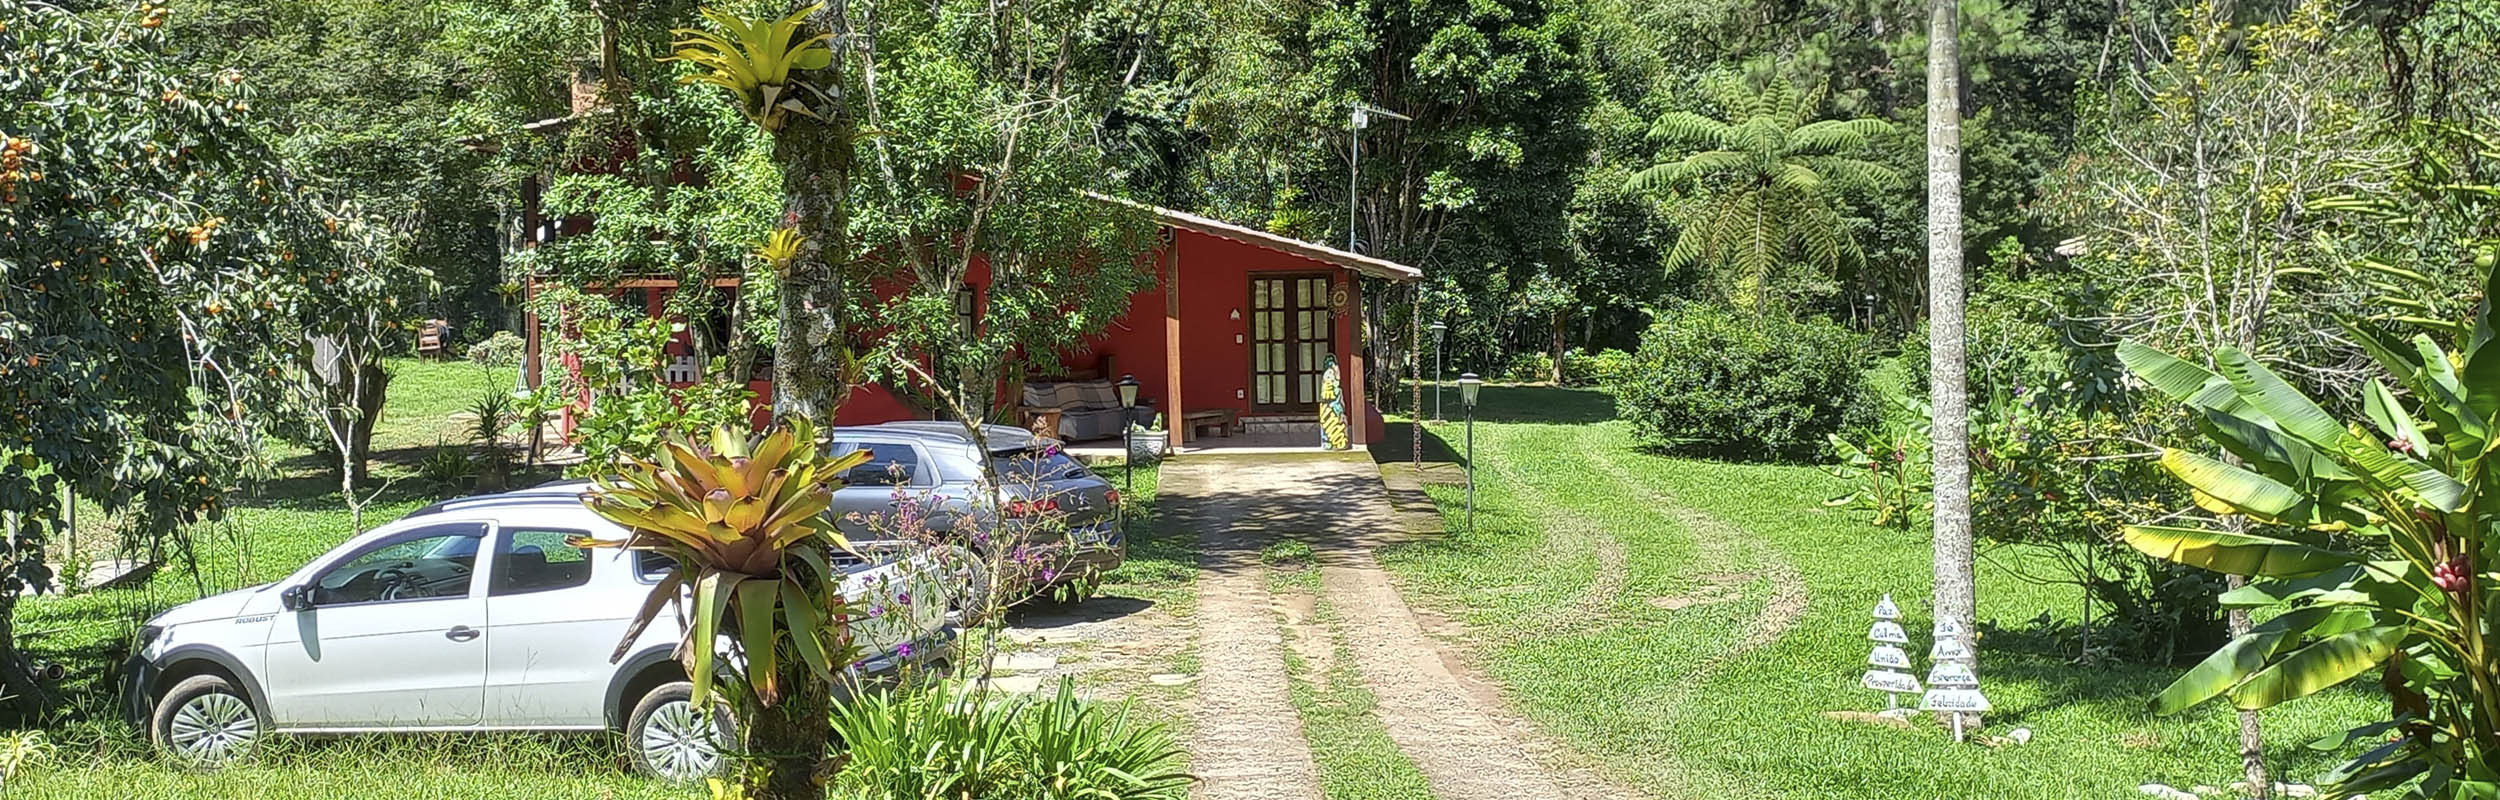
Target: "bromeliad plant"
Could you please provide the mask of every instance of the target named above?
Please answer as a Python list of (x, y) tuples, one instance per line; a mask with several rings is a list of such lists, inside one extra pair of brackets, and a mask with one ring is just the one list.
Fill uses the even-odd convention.
[[(2239, 463), (2176, 448), (2163, 453), (2163, 466), (2193, 489), (2198, 505), (2224, 516), (2314, 533), (2290, 538), (2195, 527), (2131, 526), (2122, 533), (2128, 543), (2150, 555), (2255, 581), (2220, 597), (2225, 606), (2281, 611), (2180, 677), (2151, 702), (2156, 711), (2171, 714), (2224, 694), (2239, 709), (2263, 709), (2375, 672), (2392, 700), (2391, 717), (2316, 745), (2367, 744), (2370, 748), (2323, 779), (2331, 797), (2405, 787), (2407, 797), (2478, 798), (2500, 797), (2500, 683), (2491, 608), (2500, 595), (2499, 497), (2492, 492), (2500, 471), (2500, 346), (2491, 345), (2494, 317), (2488, 288), (2486, 304), (2463, 352), (2452, 352), (2425, 335), (2400, 343), (2360, 325), (2346, 326), (2405, 392), (2376, 380), (2365, 388), (2363, 410), (2370, 425), (2342, 424), (2251, 356), (2228, 347), (2213, 353), (2214, 370), (2142, 345), (2122, 345), (2120, 357), (2144, 382), (2191, 407), (2198, 428)], [(2328, 541), (2360, 542), (2358, 554), (2328, 545)]]
[(715, 675), (715, 636), (732, 635), (744, 657), (745, 687), (762, 707), (776, 704), (785, 690), (779, 655), (785, 642), (811, 672), (828, 683), (851, 659), (844, 657), (842, 573), (830, 564), (831, 548), (849, 546), (824, 516), (843, 472), (867, 459), (865, 450), (837, 457), (823, 455), (811, 424), (801, 420), (751, 441), (729, 427), (716, 428), (707, 445), (673, 435), (653, 459), (623, 458), (613, 476), (597, 478), (582, 500), (591, 510), (633, 532), (626, 540), (580, 540), (579, 546), (645, 550), (670, 557), (679, 566), (655, 584), (611, 658), (619, 659), (664, 606), (692, 587), (691, 625), (679, 653), (693, 684), (693, 702), (706, 704)]
[(714, 8), (701, 8), (699, 13), (719, 27), (722, 33), (693, 28), (673, 29), (676, 40), (671, 47), (675, 58), (694, 63), (700, 70), (680, 80), (687, 83), (703, 82), (721, 86), (738, 95), (740, 112), (767, 131), (778, 131), (787, 112), (816, 117), (805, 101), (792, 91), (791, 73), (824, 69), (832, 63), (831, 33), (799, 39), (800, 29), (808, 17), (823, 8), (821, 3), (807, 6), (779, 19), (746, 18)]

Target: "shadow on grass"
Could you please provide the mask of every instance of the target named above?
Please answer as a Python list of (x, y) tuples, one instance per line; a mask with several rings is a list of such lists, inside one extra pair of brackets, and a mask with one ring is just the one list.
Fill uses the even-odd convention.
[[(1611, 394), (1598, 389), (1531, 385), (1486, 385), (1481, 388), (1475, 417), (1478, 422), (1542, 424), (1584, 424), (1610, 421), (1616, 418), (1615, 402)], [(1463, 424), (1465, 412), (1454, 384), (1444, 384), (1440, 414), (1446, 421), (1431, 423), (1428, 427), (1446, 427), (1457, 431)], [(1426, 409), (1433, 409), (1432, 388), (1428, 383), (1424, 390)]]

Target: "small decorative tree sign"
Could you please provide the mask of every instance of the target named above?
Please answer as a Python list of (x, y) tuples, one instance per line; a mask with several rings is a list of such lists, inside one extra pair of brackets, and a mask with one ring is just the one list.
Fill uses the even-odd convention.
[(1983, 713), (1991, 708), (1981, 692), (1974, 668), (1975, 654), (1967, 644), (1964, 628), (1950, 619), (1936, 624), (1930, 657), (1934, 663), (1928, 675), (1928, 688), (1921, 701), (1921, 710), (1949, 715), (1956, 740), (1961, 742), (1966, 736), (1964, 715)]
[(1919, 681), (1908, 672), (1915, 667), (1906, 652), (1898, 645), (1907, 643), (1906, 634), (1895, 621), (1899, 616), (1899, 610), (1887, 593), (1875, 608), (1873, 614), (1877, 621), (1870, 628), (1869, 638), (1876, 643), (1867, 659), (1872, 668), (1862, 676), (1862, 687), (1884, 693), (1888, 713), (1900, 709), (1898, 695), (1920, 693)]

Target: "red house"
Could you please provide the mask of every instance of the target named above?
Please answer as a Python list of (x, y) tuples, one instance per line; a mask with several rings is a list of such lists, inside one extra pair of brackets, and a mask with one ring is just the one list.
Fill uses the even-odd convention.
[[(1417, 268), (1173, 210), (1143, 206), (1165, 232), (1152, 259), (1156, 273), (1153, 285), (1133, 296), (1129, 309), (1104, 330), (1061, 358), (1058, 370), (1035, 366), (1033, 380), (1061, 377), (1111, 379), (1132, 374), (1140, 383), (1139, 401), (1165, 416), (1173, 448), (1180, 448), (1195, 426), (1219, 420), (1247, 425), (1316, 421), (1326, 364), (1335, 359), (1351, 444), (1358, 448), (1383, 436), (1383, 420), (1366, 396), (1361, 277), (1403, 283), (1421, 278)], [(882, 386), (861, 386), (836, 414), (839, 425), (870, 424), (925, 416)], [(625, 281), (612, 289), (637, 292), (650, 313), (660, 313), (674, 284), (665, 280)], [(988, 297), (986, 270), (976, 269), (969, 280), (974, 305)], [(536, 364), (542, 326), (534, 317), (528, 322), (528, 364)], [(759, 396), (769, 397), (770, 383), (755, 382)]]

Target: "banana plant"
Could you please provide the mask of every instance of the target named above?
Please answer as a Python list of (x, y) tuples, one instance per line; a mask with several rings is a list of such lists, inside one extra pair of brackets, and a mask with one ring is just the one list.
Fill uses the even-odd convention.
[(825, 69), (833, 60), (831, 33), (799, 38), (800, 29), (808, 17), (823, 8), (820, 2), (778, 19), (741, 17), (710, 6), (698, 11), (720, 29), (719, 33), (698, 28), (673, 28), (674, 41), (671, 48), (676, 59), (694, 63), (699, 71), (681, 78), (679, 82), (716, 84), (738, 95), (741, 113), (767, 131), (778, 131), (789, 112), (817, 117), (793, 88), (791, 73)]
[(2184, 674), (2151, 700), (2154, 711), (2172, 714), (2221, 696), (2243, 710), (2262, 709), (2373, 674), (2392, 700), (2390, 718), (2312, 745), (2325, 750), (2360, 744), (2368, 749), (2322, 779), (2331, 797), (2399, 789), (2407, 797), (2500, 798), (2500, 687), (2491, 607), (2500, 597), (2500, 499), (2491, 490), (2499, 479), (2500, 347), (2492, 345), (2492, 284), (2471, 332), (2454, 351), (2423, 334), (2403, 343), (2369, 326), (2347, 322), (2346, 329), (2393, 377), (2364, 386), (2361, 422), (2340, 421), (2256, 359), (2236, 349), (2217, 349), (2207, 366), (2132, 342), (2119, 347), (2120, 358), (2146, 385), (2188, 406), (2198, 430), (2228, 457), (2172, 448), (2161, 459), (2168, 471), (2191, 488), (2197, 505), (2224, 518), (2259, 523), (2267, 533), (2248, 533), (2244, 527), (2130, 526), (2121, 533), (2127, 543), (2153, 556), (2223, 573), (2250, 576), (2253, 581), (2220, 597), (2224, 606), (2279, 611)]
[(730, 636), (743, 658), (743, 686), (761, 706), (772, 707), (783, 693), (782, 644), (819, 679), (833, 682), (836, 670), (851, 663), (842, 575), (828, 559), (834, 547), (850, 548), (824, 515), (842, 473), (869, 458), (864, 450), (838, 457), (825, 456), (811, 425), (802, 420), (752, 440), (728, 427), (716, 429), (705, 444), (673, 434), (652, 460), (623, 459), (612, 476), (596, 478), (582, 500), (592, 511), (632, 532), (622, 540), (576, 539), (576, 546), (650, 551), (670, 557), (678, 566), (654, 585), (610, 659), (618, 660), (666, 604), (680, 600), (691, 586), (691, 624), (676, 653), (693, 681), (693, 703), (706, 708), (716, 674), (717, 637)]

